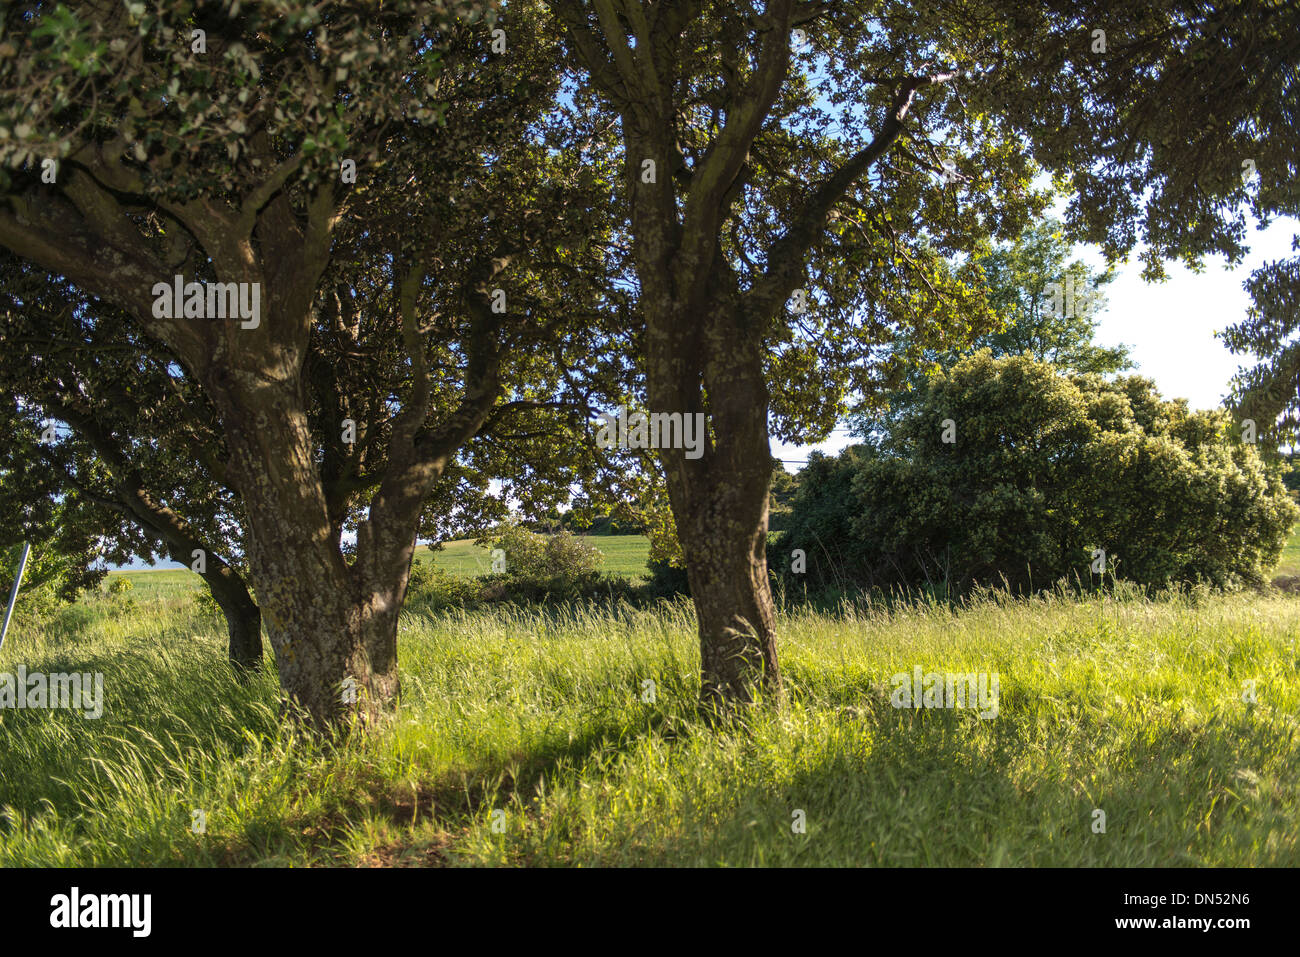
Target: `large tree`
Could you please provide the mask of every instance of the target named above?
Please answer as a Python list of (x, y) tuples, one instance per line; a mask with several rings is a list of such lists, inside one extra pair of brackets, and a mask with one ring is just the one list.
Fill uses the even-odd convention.
[[(14, 533), (77, 569), (68, 580), (89, 585), (106, 563), (159, 552), (199, 572), (226, 619), (231, 663), (243, 671), (262, 662), (261, 617), (239, 566), (243, 548), (239, 498), (224, 480), (222, 445), (211, 410), (195, 383), (170, 368), (171, 360), (106, 303), (93, 302), (73, 286), (4, 252), (0, 254), (0, 395), (9, 432), (15, 439), (0, 450), (3, 494), (27, 506)], [(40, 518), (57, 511), (61, 521), (56, 529)]]
[[(323, 727), (344, 719), (352, 702), (339, 689), (352, 677), (365, 715), (393, 701), (398, 687), (396, 629), (416, 540), (432, 492), (453, 475), (465, 443), (489, 433), (527, 441), (538, 410), (561, 407), (577, 415), (600, 353), (578, 333), (605, 305), (595, 289), (608, 258), (586, 213), (599, 193), (600, 166), (582, 160), (594, 135), (569, 122), (555, 137), (555, 51), (529, 26), (529, 4), (512, 4), (508, 47), (477, 20), (485, 4), (401, 3), (320, 8), (270, 2), (240, 5), (102, 3), (70, 8), (20, 4), (7, 7), (0, 44), (0, 245), (116, 308), (97, 317), (109, 341), (115, 324), (155, 349), (208, 405), (224, 451), (220, 479), (236, 492), (246, 524), (246, 560), (284, 688), (293, 703)], [(168, 314), (156, 289), (180, 274), (184, 282), (230, 283), (261, 311), (227, 320)], [(584, 307), (555, 309), (559, 292), (571, 290)]]
[[(1231, 242), (1234, 219), (1223, 206), (1229, 154), (1237, 165), (1254, 142), (1204, 143), (1206, 153), (1184, 150), (1187, 107), (1228, 82), (1245, 89), (1277, 135), (1285, 108), (1261, 105), (1270, 91), (1283, 90), (1291, 45), (1271, 29), (1249, 60), (1260, 71), (1240, 79), (1239, 17), (1264, 21), (1264, 3), (1240, 2), (1222, 13), (1192, 0), (1150, 0), (1116, 9), (1113, 4), (771, 0), (764, 2), (552, 0), (583, 90), (616, 113), (623, 141), (625, 193), (647, 333), (642, 358), (651, 405), (658, 410), (708, 413), (714, 441), (700, 460), (666, 448), (660, 455), (699, 618), (705, 700), (750, 701), (754, 685), (780, 690), (774, 620), (764, 556), (769, 474), (769, 424), (784, 439), (824, 439), (851, 385), (877, 394), (913, 355), (883, 354), (903, 327), (919, 352), (964, 343), (991, 318), (966, 258), (990, 237), (1010, 239), (1044, 208), (1030, 181), (1040, 167), (1077, 194), (1066, 221), (1070, 238), (1092, 239), (1118, 259), (1145, 237), (1153, 270), (1164, 256), (1195, 256)], [(1193, 184), (1213, 166), (1212, 190), (1169, 189)]]
[[(1000, 244), (975, 258), (975, 263), (982, 271), (990, 305), (999, 318), (999, 326), (978, 336), (965, 349), (927, 350), (922, 361), (909, 364), (904, 387), (889, 394), (882, 410), (876, 396), (868, 396), (848, 419), (857, 433), (873, 444), (880, 444), (918, 397), (931, 376), (986, 348), (995, 357), (1026, 354), (1066, 372), (1111, 375), (1133, 367), (1126, 346), (1101, 346), (1094, 341), (1099, 314), (1106, 306), (1105, 288), (1113, 278), (1113, 272), (1093, 269), (1080, 259), (1071, 259), (1072, 247), (1065, 239), (1058, 221), (1038, 222), (1011, 243)], [(904, 329), (889, 349), (905, 354), (911, 353), (910, 334)]]
[(771, 466), (769, 429), (786, 439), (824, 437), (851, 392), (878, 389), (896, 379), (910, 355), (883, 356), (879, 347), (909, 327), (915, 351), (959, 345), (993, 319), (972, 270), (950, 260), (992, 234), (1009, 238), (1046, 206), (1046, 196), (1030, 186), (1033, 167), (1011, 129), (966, 112), (948, 87), (961, 74), (948, 51), (949, 38), (929, 7), (773, 1), (762, 5), (702, 2), (660, 3), (560, 0), (550, 3), (562, 23), (584, 96), (614, 111), (622, 134), (625, 193), (646, 333), (641, 358), (652, 410), (707, 414), (712, 442), (698, 460), (670, 447), (659, 452), (699, 623), (705, 704), (751, 701), (756, 687), (775, 697), (781, 685), (765, 551)]
[[(983, 105), (1005, 111), (1034, 132), (1038, 155), (1054, 172), (1076, 169), (1068, 181), (1075, 195), (1065, 218), (1068, 231), (1119, 259), (1141, 240), (1146, 277), (1160, 281), (1171, 259), (1200, 269), (1209, 255), (1239, 265), (1250, 251), (1250, 227), (1300, 217), (1300, 8), (1287, 0), (1137, 0), (1120, 5), (1094, 0), (1053, 0), (1039, 8), (1028, 6), (1014, 18), (1014, 30), (1027, 40), (1045, 19), (1068, 43), (1052, 45), (1008, 44), (1003, 51), (1005, 83), (987, 89)], [(1293, 335), (1300, 325), (1300, 256), (1265, 262), (1245, 283), (1253, 301), (1247, 315), (1220, 334), (1229, 348), (1252, 361), (1234, 380), (1228, 399), (1238, 419), (1255, 419), (1260, 433), (1282, 441), (1300, 438), (1300, 350)]]

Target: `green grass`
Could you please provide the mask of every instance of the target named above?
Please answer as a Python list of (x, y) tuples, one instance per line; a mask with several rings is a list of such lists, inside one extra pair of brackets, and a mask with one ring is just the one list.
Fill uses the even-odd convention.
[(1300, 576), (1300, 524), (1292, 532), (1290, 537), (1284, 547), (1274, 574), (1276, 576)]
[[(635, 580), (646, 576), (649, 553), (649, 539), (640, 535), (612, 535), (608, 536), (580, 536), (604, 555), (601, 572), (608, 575), (621, 575)], [(417, 550), (417, 560), (429, 562), (453, 575), (471, 577), (489, 574), (491, 570), (490, 548), (477, 546), (472, 539), (447, 542), (441, 550), (434, 552), (422, 547)]]
[(179, 597), (186, 595), (202, 586), (202, 579), (194, 572), (184, 569), (141, 569), (133, 570), (109, 571), (108, 578), (109, 583), (118, 578), (125, 578), (131, 583), (133, 595), (138, 598), (149, 599)]
[[(626, 576), (634, 581), (646, 577), (649, 552), (649, 539), (639, 535), (583, 536), (604, 554), (604, 563), (601, 570), (604, 574)], [(181, 569), (145, 569), (109, 572), (109, 579), (126, 578), (132, 583), (132, 593), (141, 598), (154, 598), (180, 596), (199, 587), (202, 581), (195, 573)], [(446, 543), (441, 551), (433, 552), (422, 546), (416, 552), (417, 561), (431, 563), (453, 575), (471, 577), (489, 574), (491, 562), (490, 549), (475, 545), (474, 540), (459, 540)]]
[[(0, 866), (169, 864), (880, 865), (1295, 865), (1300, 863), (1299, 602), (1285, 595), (1182, 598), (1164, 601), (1046, 598), (1029, 602), (982, 600), (955, 614), (937, 607), (784, 614), (779, 627), (790, 701), (781, 712), (757, 712), (741, 727), (710, 729), (695, 719), (698, 657), (689, 605), (644, 610), (490, 611), (406, 617), (401, 630), (404, 701), (389, 725), (332, 752), (295, 737), (275, 719), (275, 684), (269, 675), (241, 688), (226, 673), (219, 620), (197, 613), (190, 598), (138, 596), (129, 615), (119, 599), (95, 599), (12, 634), (0, 667), (105, 672), (107, 712), (98, 723), (66, 712), (0, 711)], [(970, 711), (899, 711), (889, 705), (890, 676), (918, 664), (933, 671), (996, 671), (1001, 683), (999, 715), (983, 722)], [(207, 811), (207, 834), (189, 832), (194, 808)], [(1106, 811), (1106, 833), (1092, 833), (1093, 809)], [(794, 812), (806, 815), (806, 834), (791, 833)], [(1246, 680), (1256, 681), (1257, 702), (1241, 700)], [(640, 700), (646, 680), (655, 681), (655, 703)], [(493, 810), (504, 811), (504, 833), (493, 831)]]

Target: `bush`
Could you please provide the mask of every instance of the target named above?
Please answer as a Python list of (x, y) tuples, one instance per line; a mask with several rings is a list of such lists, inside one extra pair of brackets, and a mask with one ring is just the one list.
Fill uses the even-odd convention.
[(635, 596), (631, 583), (622, 577), (602, 577), (598, 570), (604, 558), (600, 551), (567, 531), (552, 535), (536, 534), (514, 523), (501, 526), (486, 544), (504, 553), (505, 570), (471, 580), (452, 575), (430, 565), (418, 564), (413, 566), (408, 587), (409, 600), (435, 608), (474, 606), (484, 602), (507, 601), (521, 603), (607, 598), (630, 600)]
[(1224, 589), (1263, 584), (1300, 512), (1285, 492), (1279, 465), (1266, 465), (1224, 411), (1190, 412), (1184, 401), (1163, 401), (1149, 380), (1129, 376), (1110, 383), (1095, 375), (1066, 376), (1026, 356), (995, 359), (986, 350), (962, 361), (929, 383), (878, 451), (851, 448), (835, 459), (815, 455), (801, 478), (790, 523), (776, 550), (783, 557), (798, 547), (807, 553), (807, 576), (791, 575), (788, 559), (777, 569), (793, 588), (870, 587), (967, 591), (972, 585), (1007, 586), (1018, 593), (1051, 586), (1059, 580), (1098, 581), (1092, 570), (1096, 548), (1106, 551), (1106, 575), (1154, 587), (1201, 582)]
[(209, 588), (202, 587), (195, 590), (193, 594), (194, 605), (198, 613), (208, 616), (224, 616), (222, 609)]
[(684, 567), (675, 566), (666, 561), (650, 560), (648, 564), (649, 575), (643, 590), (648, 598), (669, 598), (679, 595), (690, 595), (687, 571)]
[(481, 582), (453, 575), (428, 563), (414, 562), (408, 582), (407, 605), (419, 604), (430, 610), (440, 610), (445, 608), (474, 607), (480, 604), (483, 599)]
[(573, 584), (598, 575), (603, 558), (599, 550), (566, 530), (550, 536), (534, 533), (514, 524), (506, 524), (499, 527), (490, 546), (504, 552), (507, 576), (523, 581), (550, 582)]

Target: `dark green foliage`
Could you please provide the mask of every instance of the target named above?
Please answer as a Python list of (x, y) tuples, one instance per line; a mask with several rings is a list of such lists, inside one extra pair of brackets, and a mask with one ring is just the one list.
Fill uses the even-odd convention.
[(650, 597), (663, 598), (690, 594), (687, 570), (684, 566), (676, 565), (667, 560), (651, 559), (648, 563), (649, 572), (648, 581), (644, 589)]
[[(1162, 401), (1149, 380), (1129, 376), (1110, 383), (1095, 375), (1066, 376), (1026, 356), (997, 359), (984, 350), (931, 381), (879, 452), (851, 448), (834, 460), (816, 455), (803, 476), (790, 531), (781, 538), (777, 569), (793, 587), (867, 586), (964, 590), (975, 584), (1006, 585), (1019, 593), (1046, 587), (1063, 578), (1085, 584), (1113, 576), (1151, 586), (1200, 581), (1225, 589), (1262, 584), (1300, 513), (1283, 487), (1280, 466), (1266, 464), (1223, 411), (1190, 412), (1184, 400)], [(807, 575), (791, 575), (788, 555), (798, 547), (807, 553)], [(1105, 576), (1094, 574), (1095, 548), (1106, 551)], [(945, 421), (950, 419), (957, 441), (944, 443)]]
[(427, 563), (415, 562), (412, 567), (408, 582), (407, 601), (409, 606), (420, 610), (435, 611), (447, 608), (477, 607), (482, 602), (482, 585), (480, 581), (455, 575)]
[(780, 460), (774, 460), (769, 497), (769, 518), (768, 525), (769, 531), (784, 531), (788, 526), (792, 504), (798, 488), (798, 479), (786, 470)]

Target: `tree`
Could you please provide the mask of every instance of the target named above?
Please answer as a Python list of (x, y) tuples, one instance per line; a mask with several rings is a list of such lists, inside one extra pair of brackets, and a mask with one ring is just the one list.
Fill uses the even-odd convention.
[(776, 461), (773, 465), (769, 503), (770, 527), (772, 531), (779, 531), (785, 528), (799, 485), (799, 478), (785, 470), (783, 463)]
[[(998, 327), (975, 337), (968, 349), (926, 353), (922, 363), (911, 366), (903, 388), (890, 394), (884, 412), (857, 411), (849, 418), (858, 434), (869, 441), (881, 441), (918, 395), (931, 373), (951, 368), (961, 359), (985, 348), (995, 357), (1026, 354), (1066, 372), (1114, 374), (1131, 368), (1127, 346), (1103, 347), (1094, 342), (1098, 314), (1106, 305), (1105, 289), (1114, 274), (1093, 270), (1080, 260), (1070, 261), (1071, 247), (1065, 242), (1059, 223), (1048, 220), (1030, 227), (1022, 236), (977, 256), (974, 261), (982, 271), (990, 305), (1001, 321)], [(904, 331), (893, 348), (905, 353), (911, 351)]]
[[(1076, 150), (1092, 161), (1071, 177), (1074, 197), (1065, 219), (1070, 235), (1101, 244), (1106, 254), (1119, 259), (1141, 238), (1147, 278), (1164, 279), (1164, 263), (1175, 259), (1199, 269), (1210, 254), (1239, 264), (1247, 252), (1247, 225), (1300, 215), (1300, 146), (1295, 135), (1300, 74), (1300, 7), (1282, 0), (1236, 0), (1209, 5), (1191, 0), (1139, 0), (1121, 5), (1091, 1), (1055, 0), (1021, 12), (1016, 30), (1022, 39), (1003, 48), (1004, 83), (987, 89), (986, 106), (1010, 110), (1016, 122), (1036, 129), (1043, 164), (1055, 172), (1070, 168)], [(1258, 357), (1257, 363), (1239, 371), (1228, 398), (1238, 420), (1256, 421), (1259, 433), (1283, 442), (1300, 436), (1300, 350), (1293, 341), (1300, 295), (1300, 260), (1294, 257), (1263, 264), (1245, 284), (1254, 304), (1245, 318), (1221, 334), (1233, 352)], [(1039, 15), (1055, 22), (1071, 44), (1024, 46)]]
[[(0, 245), (118, 310), (95, 317), (108, 341), (117, 330), (151, 344), (209, 405), (223, 444), (222, 480), (237, 492), (246, 524), (244, 555), (290, 703), (323, 728), (339, 724), (353, 711), (339, 687), (353, 677), (363, 717), (394, 702), (398, 687), (396, 628), (418, 532), (429, 525), (428, 505), (454, 483), (465, 444), (482, 438), (483, 455), (549, 408), (581, 420), (604, 357), (579, 335), (605, 303), (596, 288), (613, 258), (583, 212), (597, 206), (603, 171), (582, 152), (599, 135), (574, 122), (552, 126), (557, 83), (553, 48), (530, 24), (530, 5), (513, 3), (509, 60), (493, 59), (483, 4), (398, 2), (380, 8), (291, 6), (89, 3), (78, 8), (14, 5), (5, 10), (0, 63)], [(204, 293), (185, 294), (185, 314), (165, 307), (177, 274), (231, 310), (203, 319)], [(558, 311), (557, 293), (569, 290), (588, 307)]]
[(1109, 375), (1131, 368), (1127, 347), (1099, 347), (1093, 340), (1097, 326), (1096, 315), (1106, 307), (1104, 288), (1114, 278), (1112, 273), (1093, 270), (1080, 260), (1068, 261), (1070, 250), (1056, 221), (1038, 223), (1010, 244), (1003, 244), (976, 260), (985, 273), (992, 308), (1005, 322), (1003, 327), (977, 338), (967, 355), (988, 347), (994, 356), (1027, 354), (1063, 371)]
[(779, 543), (783, 552), (802, 547), (808, 556), (807, 572), (787, 578), (815, 589), (844, 585), (965, 592), (973, 585), (1007, 587), (1020, 594), (1051, 586), (1063, 578), (1074, 584), (1121, 578), (1154, 587), (1200, 582), (1227, 589), (1264, 584), (1300, 514), (1284, 488), (1280, 464), (1266, 465), (1254, 445), (1242, 442), (1227, 410), (1189, 412), (1185, 400), (1163, 401), (1149, 380), (1131, 376), (1108, 381), (1095, 374), (1064, 374), (1024, 354), (999, 358), (984, 350), (953, 365), (924, 386), (881, 448), (848, 449), (836, 460), (818, 456), (796, 502), (791, 530)]
[[(885, 395), (914, 356), (887, 352), (900, 328), (914, 328), (917, 351), (963, 346), (991, 320), (967, 257), (990, 238), (1012, 239), (1046, 206), (1030, 179), (1040, 167), (1078, 194), (1067, 215), (1068, 238), (1091, 239), (1119, 259), (1143, 236), (1151, 245), (1150, 267), (1166, 255), (1193, 255), (1232, 240), (1231, 219), (1211, 195), (1184, 189), (1159, 209), (1139, 208), (1146, 187), (1195, 183), (1205, 156), (1178, 160), (1187, 108), (1238, 68), (1234, 14), (1264, 20), (1261, 4), (1241, 3), (1222, 16), (1198, 3), (1150, 0), (1116, 12), (1109, 4), (948, 2), (900, 3), (770, 0), (765, 4), (551, 0), (583, 89), (615, 111), (623, 140), (623, 180), (646, 332), (642, 361), (652, 408), (709, 415), (712, 442), (700, 460), (670, 448), (659, 452), (699, 619), (705, 703), (751, 701), (753, 685), (777, 693), (781, 685), (764, 554), (769, 473), (768, 422), (783, 439), (822, 439), (842, 410), (849, 389)], [(1292, 47), (1273, 40), (1253, 61), (1269, 68), (1242, 84), (1262, 103)], [(1213, 164), (1225, 170), (1225, 144), (1210, 144)], [(1180, 59), (1190, 47), (1204, 59), (1193, 68)], [(1115, 25), (1107, 38), (1092, 32), (1102, 22)], [(1227, 36), (1228, 54), (1213, 47)]]
[(42, 516), (33, 515), (29, 501), (16, 497), (15, 473), (0, 470), (0, 493), (9, 516), (21, 516), (21, 523), (8, 525), (0, 539), (0, 591), (7, 600), (20, 564), (24, 544), (30, 546), (18, 602), (34, 591), (42, 591), (61, 600), (72, 600), (81, 589), (93, 586), (107, 573), (105, 568), (90, 568), (81, 556), (85, 553), (93, 553), (97, 542), (85, 534), (72, 507), (61, 504)]
[[(93, 567), (106, 561), (122, 562), (160, 550), (199, 573), (227, 620), (230, 660), (239, 672), (259, 666), (262, 660), (261, 617), (239, 566), (243, 554), (241, 509), (232, 488), (212, 476), (222, 476), (223, 442), (213, 427), (214, 413), (192, 381), (169, 370), (170, 359), (147, 340), (134, 335), (130, 323), (104, 303), (92, 303), (72, 285), (27, 266), (6, 252), (0, 254), (0, 340), (7, 350), (0, 368), (0, 385), (11, 442), (0, 453), (7, 480), (0, 486), (29, 512), (17, 535), (43, 544), (43, 551), (62, 557), (83, 587), (99, 578)], [(30, 512), (34, 502), (60, 519), (52, 529)]]

